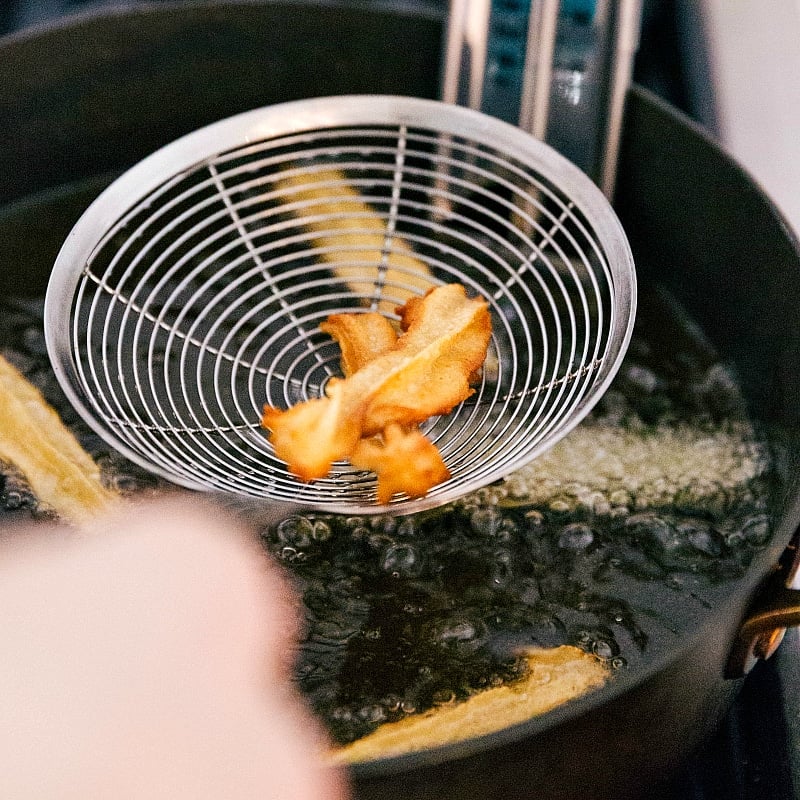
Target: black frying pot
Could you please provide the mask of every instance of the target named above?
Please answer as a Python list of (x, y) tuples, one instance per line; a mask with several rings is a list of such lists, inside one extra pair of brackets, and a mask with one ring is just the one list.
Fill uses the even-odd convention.
[[(636, 796), (676, 768), (717, 725), (740, 684), (726, 675), (732, 646), (757, 590), (780, 558), (800, 522), (800, 259), (797, 242), (773, 206), (744, 172), (688, 122), (641, 90), (630, 93), (619, 174), (617, 207), (632, 242), (644, 294), (655, 283), (666, 285), (701, 325), (724, 359), (737, 367), (753, 417), (761, 422), (781, 458), (773, 545), (758, 556), (745, 578), (732, 585), (723, 601), (676, 648), (645, 669), (630, 671), (596, 693), (530, 722), (480, 740), (372, 764), (353, 770), (358, 798), (482, 798), (620, 798)], [(82, 15), (66, 23), (0, 40), (0, 292), (42, 294), (58, 247), (85, 205), (113, 176), (159, 146), (205, 123), (252, 107), (295, 98), (337, 93), (374, 92), (436, 97), (443, 21), (438, 13), (389, 10), (391, 3), (227, 3), (143, 3), (118, 13)]]

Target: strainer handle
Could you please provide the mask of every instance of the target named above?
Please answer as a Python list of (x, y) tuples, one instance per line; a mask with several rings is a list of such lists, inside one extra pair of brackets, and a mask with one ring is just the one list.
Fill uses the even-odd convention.
[[(591, 176), (609, 198), (613, 195), (625, 100), (641, 29), (642, 0), (533, 0), (517, 3), (513, 13), (492, 0), (450, 0), (443, 63), (441, 99), (488, 113), (516, 125), (557, 148)], [(571, 18), (582, 20), (577, 28), (590, 29), (589, 44), (568, 44)], [(558, 32), (563, 26), (565, 43), (561, 43)], [(574, 34), (582, 42), (586, 35)]]

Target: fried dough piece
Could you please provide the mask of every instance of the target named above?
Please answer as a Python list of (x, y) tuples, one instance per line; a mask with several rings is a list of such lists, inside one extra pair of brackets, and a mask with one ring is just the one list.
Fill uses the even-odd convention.
[(422, 422), (432, 416), (446, 413), (473, 393), (468, 378), (484, 361), (491, 333), (491, 320), (486, 302), (479, 298), (468, 299), (464, 287), (459, 284), (450, 284), (433, 289), (418, 302), (420, 310), (416, 321), (400, 336), (392, 349), (368, 364), (351, 378), (353, 394), (363, 386), (369, 392), (362, 423), (362, 433), (367, 436), (380, 432), (393, 423), (410, 426)]
[(271, 432), (270, 438), (277, 456), (286, 462), (292, 472), (304, 481), (327, 476), (333, 461), (350, 458), (360, 439), (377, 435), (393, 424), (409, 429), (431, 416), (446, 413), (472, 393), (469, 378), (483, 363), (491, 334), (491, 320), (486, 302), (480, 298), (468, 299), (462, 285), (450, 284), (433, 289), (419, 301), (415, 320), (390, 349), (369, 361), (346, 379), (329, 381), (325, 397), (308, 401), (284, 411), (266, 406), (261, 423)]
[(348, 377), (393, 347), (397, 339), (397, 334), (389, 319), (377, 312), (342, 314), (331, 315), (320, 326), (321, 330), (334, 338), (340, 346), (341, 354), (340, 364), (343, 374)]
[(372, 733), (334, 751), (330, 759), (337, 764), (362, 762), (422, 750), (488, 734), (515, 724), (526, 721), (603, 685), (609, 677), (609, 670), (601, 661), (573, 646), (565, 645), (551, 649), (531, 650), (526, 654), (528, 675), (515, 683), (485, 690), (456, 705), (437, 707), (418, 715), (412, 715), (400, 721), (383, 724)]
[(262, 425), (270, 431), (270, 439), (277, 457), (286, 462), (290, 471), (304, 482), (324, 477), (328, 474), (334, 461), (345, 459), (352, 453), (361, 437), (360, 416), (361, 409), (352, 397), (344, 396), (341, 390), (335, 392), (336, 386), (344, 385), (342, 380), (329, 387), (328, 396), (308, 400), (284, 411), (270, 406), (263, 407)]
[(424, 296), (413, 296), (406, 301), (404, 305), (396, 309), (396, 312), (400, 318), (399, 324), (402, 331), (407, 331), (414, 325), (419, 323), (421, 317), (424, 312)]
[(403, 492), (412, 498), (423, 497), (431, 487), (449, 479), (450, 473), (443, 461), (439, 449), (417, 428), (405, 429), (398, 425), (388, 425), (381, 436), (360, 440), (350, 457), (353, 466), (375, 472), (378, 476), (377, 498), (380, 503), (387, 504), (395, 493)]
[[(387, 504), (395, 493), (405, 492), (409, 497), (423, 497), (429, 488), (448, 479), (450, 474), (437, 447), (416, 428), (407, 429), (393, 423), (380, 435), (360, 440), (349, 459), (354, 466), (375, 472), (378, 476), (377, 491), (378, 503)], [(377, 312), (349, 314), (333, 315), (319, 327), (338, 341), (341, 351), (341, 365), (343, 373), (347, 377), (390, 349), (398, 337), (390, 321)]]
[(37, 389), (14, 367), (0, 355), (0, 459), (11, 463), (21, 471), (39, 500), (54, 510), (60, 517), (77, 524), (83, 524), (107, 509), (119, 498), (102, 485), (98, 468)]
[[(330, 468), (329, 449), (348, 453), (360, 439), (360, 428), (354, 425), (345, 424), (336, 429), (337, 404), (321, 404), (318, 400), (310, 400), (283, 413), (265, 406), (262, 423), (272, 430), (271, 440), (277, 452), (295, 452), (304, 447), (306, 436), (317, 442), (327, 441), (327, 446), (320, 449), (320, 461), (306, 459), (297, 469), (305, 470), (301, 473), (294, 472), (305, 481), (326, 475)], [(377, 357), (388, 351), (397, 342), (397, 333), (389, 320), (378, 312), (330, 315), (320, 326), (321, 330), (334, 338), (341, 348), (340, 366), (345, 377), (349, 377)], [(344, 424), (355, 421), (344, 419)]]
[[(397, 312), (400, 316), (399, 324), (402, 331), (407, 331), (415, 322), (423, 311), (422, 302), (423, 297), (415, 296), (410, 298), (405, 304), (397, 309)], [(469, 376), (468, 380), (471, 385), (479, 382), (481, 378), (481, 369), (477, 369)], [(484, 364), (482, 361), (482, 368)]]
[[(291, 211), (301, 218), (303, 227), (314, 235), (313, 243), (319, 250), (318, 257), (330, 263), (335, 274), (345, 279), (353, 293), (373, 297), (380, 269), (384, 270), (382, 282), (391, 285), (391, 295), (404, 301), (419, 291), (427, 291), (433, 283), (428, 266), (415, 256), (410, 246), (399, 236), (388, 236), (386, 223), (376, 210), (362, 200), (358, 191), (349, 183), (344, 173), (335, 169), (303, 173), (278, 179), (274, 186), (286, 193), (281, 200), (288, 205), (300, 201), (301, 205)], [(383, 310), (393, 312), (395, 303), (384, 300), (377, 305)]]
[(425, 306), (417, 324), (411, 326), (398, 340), (398, 345), (407, 341), (410, 350), (420, 347), (420, 356), (410, 359), (402, 368), (387, 375), (378, 392), (371, 397), (362, 426), (366, 434), (379, 432), (395, 421), (408, 426), (422, 422), (432, 416), (448, 413), (459, 403), (475, 392), (470, 383), (485, 359), (492, 325), (487, 307), (483, 300), (465, 300), (462, 287), (455, 285), (460, 289), (462, 301), (473, 306), (474, 314), (467, 320), (463, 312), (470, 310), (466, 307), (460, 308), (454, 292), (448, 301)]

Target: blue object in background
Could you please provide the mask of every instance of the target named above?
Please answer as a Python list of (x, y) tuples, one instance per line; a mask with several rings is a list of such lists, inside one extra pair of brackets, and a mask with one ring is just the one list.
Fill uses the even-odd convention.
[(519, 120), (519, 107), (523, 81), (528, 33), (528, 22), (530, 11), (530, 0), (493, 0), (490, 11), (486, 67), (483, 90), (482, 110), (513, 124)]
[(573, 19), (577, 22), (589, 23), (593, 20), (596, 9), (596, 0), (562, 0), (560, 13), (562, 17), (569, 17)]

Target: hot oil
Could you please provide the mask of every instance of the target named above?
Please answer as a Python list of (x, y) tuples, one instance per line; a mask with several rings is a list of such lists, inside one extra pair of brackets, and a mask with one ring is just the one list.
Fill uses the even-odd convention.
[[(292, 575), (305, 602), (306, 624), (297, 667), (297, 682), (337, 742), (350, 742), (382, 724), (435, 706), (452, 704), (486, 688), (517, 680), (525, 674), (524, 648), (572, 644), (601, 659), (614, 672), (633, 668), (665, 651), (713, 609), (771, 537), (768, 452), (747, 420), (737, 382), (702, 335), (665, 294), (642, 298), (636, 334), (617, 380), (586, 423), (532, 465), (448, 507), (408, 517), (307, 515), (290, 517), (260, 533), (265, 547)], [(111, 451), (70, 409), (49, 366), (41, 328), (41, 300), (4, 300), (0, 317), (1, 351), (37, 385), (100, 464), (106, 481), (127, 494), (153, 489), (158, 482)], [(20, 474), (4, 466), (0, 486), (0, 505), (9, 514), (39, 514), (36, 500)]]
[(709, 343), (667, 295), (658, 293), (644, 300), (634, 340), (617, 380), (586, 423), (532, 465), (448, 507), (409, 517), (368, 517), (294, 516), (262, 533), (266, 548), (289, 567), (305, 600), (307, 625), (297, 673), (298, 683), (337, 741), (348, 742), (387, 722), (439, 705), (455, 703), (489, 687), (517, 680), (526, 673), (525, 649), (571, 644), (604, 661), (613, 676), (658, 656), (712, 611), (770, 538), (768, 452), (745, 415), (745, 405), (733, 373), (721, 363)]

